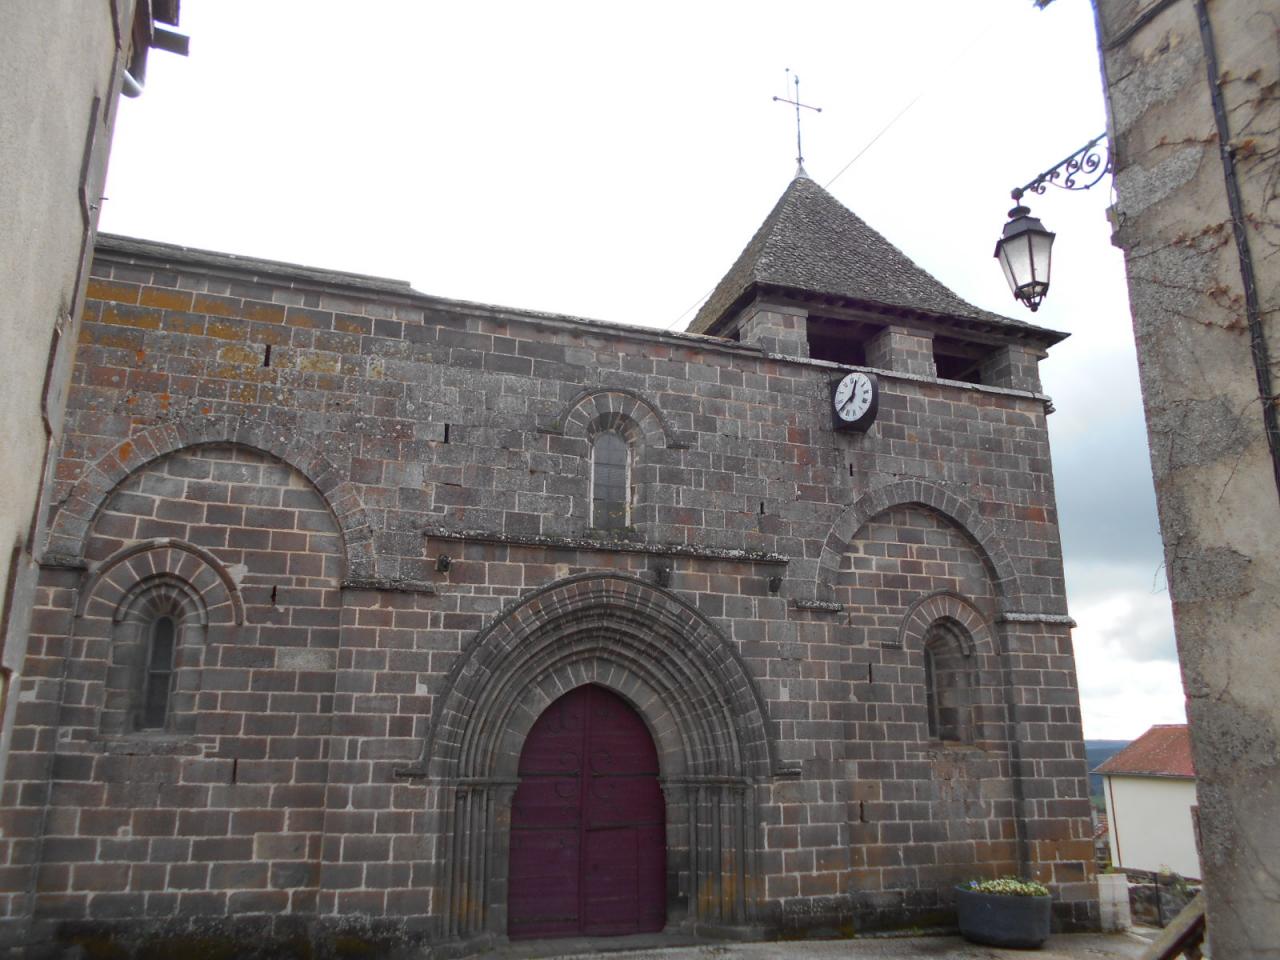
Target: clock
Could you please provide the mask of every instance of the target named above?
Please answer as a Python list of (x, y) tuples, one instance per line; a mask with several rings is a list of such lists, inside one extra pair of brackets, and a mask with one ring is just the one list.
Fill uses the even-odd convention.
[(874, 422), (878, 410), (879, 394), (878, 382), (874, 376), (863, 372), (852, 372), (832, 384), (833, 425), (836, 430), (866, 432)]

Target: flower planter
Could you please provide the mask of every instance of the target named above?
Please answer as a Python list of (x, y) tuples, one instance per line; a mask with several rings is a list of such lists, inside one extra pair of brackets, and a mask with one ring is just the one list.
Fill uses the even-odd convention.
[(981, 893), (958, 887), (956, 891), (956, 904), (958, 925), (962, 935), (972, 942), (1001, 947), (1038, 948), (1048, 939), (1050, 933), (1052, 897), (1048, 896), (1017, 896)]

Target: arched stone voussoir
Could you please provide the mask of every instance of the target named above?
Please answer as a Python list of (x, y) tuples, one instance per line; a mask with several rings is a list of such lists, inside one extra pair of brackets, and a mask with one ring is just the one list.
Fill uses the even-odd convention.
[(967, 645), (966, 653), (997, 653), (995, 635), (988, 621), (973, 603), (963, 596), (950, 591), (938, 591), (919, 598), (908, 610), (901, 623), (897, 637), (898, 645), (906, 649), (917, 651), (923, 650), (926, 635), (931, 625), (939, 621), (954, 621), (964, 628), (962, 643)]
[(237, 585), (224, 566), (212, 553), (197, 545), (170, 538), (138, 542), (120, 550), (91, 567), (84, 588), (80, 591), (76, 611), (76, 617), (95, 616), (118, 621), (129, 606), (130, 598), (149, 582), (163, 577), (185, 585), (195, 607), (200, 609), (199, 619), (204, 624), (224, 622), (231, 626), (241, 626), (245, 620), (244, 604)]
[(654, 403), (639, 393), (629, 389), (617, 387), (613, 388), (589, 388), (580, 392), (561, 409), (555, 422), (566, 436), (590, 439), (594, 431), (613, 428), (621, 430), (631, 443), (642, 443), (649, 446), (675, 448), (685, 447)]
[(301, 473), (322, 496), (334, 516), (343, 535), (349, 576), (368, 576), (374, 568), (374, 540), (371, 525), (356, 488), (321, 451), (295, 431), (261, 421), (248, 420), (228, 415), (203, 415), (157, 424), (124, 440), (87, 467), (81, 479), (59, 507), (50, 526), (47, 542), (49, 551), (81, 558), (92, 522), (115, 489), (129, 477), (159, 459), (178, 450), (212, 444), (235, 444), (269, 455)]
[(910, 478), (891, 482), (870, 490), (843, 511), (833, 524), (824, 543), (817, 567), (814, 596), (821, 599), (829, 598), (840, 570), (841, 559), (863, 527), (873, 518), (897, 506), (918, 505), (942, 515), (969, 538), (986, 566), (1002, 610), (1019, 610), (1023, 608), (1025, 593), (1003, 538), (971, 502), (940, 485), (922, 479)]
[(527, 728), (556, 697), (584, 683), (598, 683), (625, 697), (647, 721), (664, 756), (664, 775), (701, 774), (759, 780), (771, 775), (772, 761), (764, 706), (742, 660), (715, 627), (685, 601), (640, 580), (617, 574), (587, 574), (554, 583), (524, 598), (474, 638), (446, 680), (425, 747), (424, 764), (432, 778), (449, 781), (511, 776)]

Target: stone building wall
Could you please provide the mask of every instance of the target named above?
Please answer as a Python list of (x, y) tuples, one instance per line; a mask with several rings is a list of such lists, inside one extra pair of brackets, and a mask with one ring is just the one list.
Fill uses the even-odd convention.
[(178, 26), (178, 0), (139, 3), (134, 0), (47, 0), (39, 3), (10, 3), (0, 8), (0, 166), (5, 172), (0, 184), (0, 320), (8, 341), (0, 361), (0, 380), (5, 386), (6, 414), (0, 426), (0, 474), (6, 482), (0, 501), (0, 752), (0, 777), (5, 765), (15, 709), (10, 693), (21, 677), (40, 554), (46, 532), (48, 473), (62, 440), (63, 419), (121, 89), (130, 70), (141, 82), (151, 46), (184, 51), (185, 38), (157, 23)]
[[(389, 282), (108, 238), (98, 248), (56, 478), (49, 540), (4, 802), (0, 860), (9, 937), (250, 935), (279, 944), (337, 927), (381, 943), (448, 939), (475, 950), (506, 934), (506, 828), (522, 736), (557, 695), (587, 681), (613, 688), (642, 714), (658, 748), (667, 807), (669, 925), (699, 931), (819, 934), (948, 921), (951, 884), (973, 876), (1028, 872), (1053, 885), (1064, 927), (1097, 926), (1085, 768), (1042, 395), (1011, 387), (966, 385), (884, 368), (879, 420), (866, 436), (830, 432), (831, 363), (766, 354), (758, 346), (438, 300)], [(182, 634), (169, 723), (160, 732), (129, 727), (134, 595), (163, 587)], [(624, 435), (631, 454), (631, 523), (619, 531), (591, 526), (590, 440), (605, 428)], [(957, 717), (954, 740), (931, 734), (924, 650), (935, 643)]]
[(0, 764), (2, 768), (12, 723), (14, 702), (6, 695), (14, 677), (20, 676), (36, 575), (36, 558), (42, 529), (36, 516), (44, 479), (42, 469), (57, 449), (66, 394), (115, 118), (120, 81), (131, 47), (128, 26), (134, 17), (135, 0), (113, 0), (87, 5), (70, 0), (52, 0), (38, 4), (6, 4), (0, 13), (0, 168), (6, 172), (0, 183), (0, 318), (9, 344), (0, 357), (0, 380), (5, 384), (6, 414), (0, 426), (0, 476), (5, 477), (5, 493), (0, 499), (0, 659)]
[(1274, 679), (1280, 666), (1274, 635), (1280, 612), (1275, 584), (1280, 576), (1280, 444), (1275, 393), (1280, 274), (1277, 175), (1280, 152), (1280, 34), (1274, 6), (1249, 0), (1154, 2), (1096, 0), (1097, 18), (1115, 167), (1115, 243), (1124, 250), (1157, 499), (1197, 776), (1203, 876), (1215, 956), (1271, 957), (1280, 938), (1280, 887), (1273, 866), (1280, 854), (1280, 782), (1275, 775), (1280, 729)]

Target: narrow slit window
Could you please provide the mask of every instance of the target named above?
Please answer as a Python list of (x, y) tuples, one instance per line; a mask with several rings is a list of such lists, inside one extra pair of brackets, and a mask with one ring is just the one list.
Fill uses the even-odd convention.
[(172, 680), (176, 633), (176, 624), (171, 616), (161, 616), (152, 623), (148, 654), (141, 720), (138, 726), (142, 729), (162, 729), (166, 723)]
[(927, 731), (930, 739), (939, 739), (938, 698), (938, 693), (936, 685), (936, 671), (933, 651), (927, 647), (924, 652), (925, 683), (926, 689), (927, 713)]
[(610, 529), (623, 529), (629, 524), (629, 450), (625, 440), (617, 432), (608, 431), (600, 434), (595, 440), (592, 449), (592, 525), (597, 528)]
[(956, 632), (957, 628), (940, 621), (932, 626), (926, 635), (924, 654), (925, 684), (927, 711), (927, 732), (930, 739), (946, 742), (968, 742), (971, 738), (971, 707), (968, 653)]

